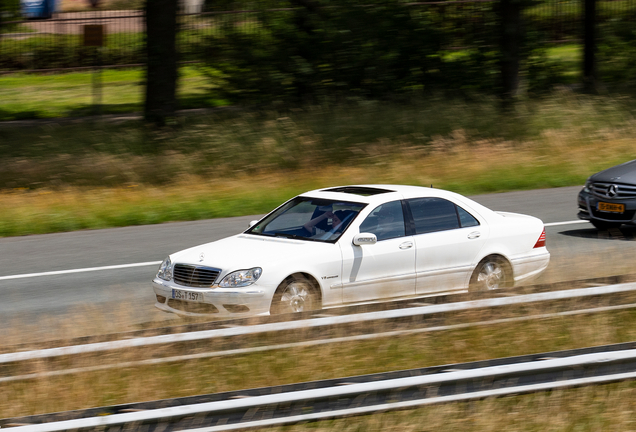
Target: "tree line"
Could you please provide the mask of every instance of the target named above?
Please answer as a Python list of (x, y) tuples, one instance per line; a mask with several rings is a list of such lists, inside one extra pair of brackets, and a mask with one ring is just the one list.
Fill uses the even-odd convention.
[[(236, 16), (223, 12), (232, 9), (255, 9), (252, 3), (225, 0), (206, 2), (205, 11), (215, 17), (214, 28), (203, 40), (203, 59), (210, 72), (209, 77), (225, 100), (256, 105), (273, 101), (288, 104), (300, 104), (341, 97), (386, 98), (417, 92), (454, 91), (495, 92), (506, 105), (516, 99), (522, 79), (533, 92), (560, 83), (559, 65), (546, 57), (549, 36), (545, 29), (545, 19), (529, 19), (524, 12), (539, 3), (533, 0), (498, 0), (488, 3), (447, 3), (434, 8), (410, 7), (394, 0), (354, 1), (288, 0), (284, 2), (258, 1), (259, 11)], [(178, 54), (174, 43), (178, 30), (176, 16), (178, 0), (148, 0), (145, 5), (147, 18), (148, 85), (146, 99), (146, 114), (149, 120), (172, 115), (176, 106), (174, 95)], [(597, 79), (598, 25), (596, 0), (581, 0), (581, 33), (573, 36), (583, 42), (584, 61), (581, 66), (582, 83), (593, 89)], [(624, 55), (630, 42), (636, 41), (636, 32), (624, 29), (634, 28), (634, 10), (614, 22), (613, 38), (622, 33), (613, 50), (621, 43)], [(608, 36), (604, 41), (606, 52), (608, 41), (614, 40)], [(636, 58), (633, 50), (627, 53), (629, 58)]]

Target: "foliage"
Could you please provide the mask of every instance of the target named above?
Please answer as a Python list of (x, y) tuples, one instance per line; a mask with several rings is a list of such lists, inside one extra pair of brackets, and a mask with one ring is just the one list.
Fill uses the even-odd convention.
[(572, 84), (572, 79), (568, 79), (566, 68), (562, 62), (549, 58), (548, 53), (546, 49), (536, 49), (529, 54), (526, 59), (526, 82), (527, 92), (534, 95), (541, 94), (546, 94), (552, 91), (556, 85)]
[[(409, 4), (395, 0), (359, 1), (327, 0), (224, 0), (204, 3), (205, 15), (181, 15), (178, 38), (179, 60), (190, 62), (205, 61), (214, 97), (223, 99), (230, 103), (243, 102), (251, 105), (275, 102), (296, 103), (353, 98), (392, 98), (443, 91), (466, 94), (474, 91), (498, 93), (500, 77), (500, 21), (497, 2), (450, 2), (443, 4)], [(28, 38), (6, 38), (0, 45), (0, 66), (6, 70), (64, 68), (91, 66), (97, 62), (107, 65), (139, 64), (145, 62), (142, 34), (115, 32), (109, 34), (100, 59), (96, 59), (92, 49), (81, 46), (78, 35), (38, 34)], [(580, 74), (564, 77), (564, 68), (546, 54), (553, 41), (580, 40), (582, 7), (576, 2), (516, 0), (524, 4), (523, 32), (525, 36), (520, 48), (523, 84), (530, 93), (549, 91), (553, 86), (578, 79)], [(599, 68), (603, 81), (622, 83), (633, 81), (633, 37), (634, 7), (622, 1), (601, 1), (599, 5)], [(5, 11), (16, 4), (18, 0), (7, 0), (1, 4)], [(20, 26), (20, 32), (33, 31), (25, 24)], [(14, 31), (4, 25), (2, 32)], [(112, 2), (99, 7), (113, 7)]]
[[(20, 15), (20, 0), (0, 0), (0, 25), (4, 22), (19, 19)], [(17, 27), (15, 24), (0, 26), (0, 33), (4, 33), (14, 31)]]
[(605, 82), (636, 82), (636, 69), (633, 67), (636, 62), (636, 8), (623, 15), (607, 21), (599, 27), (600, 41), (598, 48), (599, 68), (599, 78)]
[[(438, 92), (467, 94), (474, 92), (498, 94), (500, 86), (500, 16), (498, 3), (449, 3), (442, 5), (408, 5), (392, 0), (380, 0), (373, 2), (310, 2), (298, 0), (276, 6), (293, 6), (293, 11), (272, 10), (270, 2), (257, 2), (261, 12), (230, 15), (213, 14), (210, 22), (214, 29), (203, 41), (210, 80), (217, 86), (223, 99), (250, 104), (269, 103), (301, 103), (352, 98), (398, 98), (404, 95)], [(575, 83), (581, 74), (569, 73), (566, 65), (548, 54), (554, 41), (580, 38), (581, 6), (573, 2), (558, 3), (523, 0), (523, 38), (519, 45), (522, 83), (529, 94), (549, 92), (554, 86)], [(614, 50), (607, 50), (606, 63), (618, 62), (622, 64), (610, 79), (625, 82), (632, 73), (627, 70), (632, 45), (612, 44)], [(232, 7), (243, 10), (254, 9), (253, 3), (228, 2), (219, 4), (208, 3), (208, 10), (217, 12), (219, 7)], [(602, 19), (614, 27), (617, 13), (604, 11)], [(629, 13), (622, 19), (629, 20)], [(624, 32), (631, 28), (626, 24)]]
[[(331, 7), (305, 2), (296, 4), (293, 11), (266, 11), (255, 14), (216, 18), (219, 31), (207, 37), (206, 63), (218, 73), (211, 77), (224, 92), (222, 96), (231, 100), (258, 103), (274, 100), (296, 103), (343, 97), (379, 98), (415, 91), (429, 93), (439, 88), (492, 89), (496, 84), (497, 57), (493, 32), (488, 27), (493, 17), (489, 6), (463, 6), (483, 9), (474, 24), (483, 31), (465, 32), (460, 24), (470, 14), (456, 5), (424, 8), (408, 7), (391, 0), (381, 0), (367, 6), (348, 2), (330, 3)], [(455, 55), (454, 47), (462, 47), (460, 55)]]
[(65, 68), (92, 66), (97, 64), (108, 65), (116, 65), (142, 63), (145, 61), (142, 43), (142, 35), (138, 33), (117, 33), (108, 36), (108, 44), (98, 52), (94, 47), (81, 46), (81, 35), (35, 35), (28, 38), (13, 40), (9, 43), (0, 44), (0, 64), (2, 68), (11, 70)]
[(144, 4), (144, 0), (112, 0), (105, 5), (108, 9), (115, 10), (141, 10)]
[(13, 18), (19, 16), (20, 8), (20, 0), (3, 0), (0, 4), (0, 12), (3, 18), (2, 21), (8, 20), (5, 18)]

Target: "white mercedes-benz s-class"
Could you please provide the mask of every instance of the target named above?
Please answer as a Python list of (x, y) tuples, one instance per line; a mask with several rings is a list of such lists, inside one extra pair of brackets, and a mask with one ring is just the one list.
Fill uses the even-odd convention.
[(352, 185), (314, 190), (292, 198), (258, 221), (253, 221), (244, 233), (174, 253), (165, 259), (152, 283), (158, 309), (183, 315), (213, 314), (220, 317), (239, 317), (259, 314), (299, 312), (341, 305), (410, 297), (465, 290), (488, 290), (511, 286), (531, 280), (547, 268), (550, 256), (545, 244), (545, 229), (542, 221), (532, 216), (493, 211), (459, 194), (434, 188), (396, 185)]

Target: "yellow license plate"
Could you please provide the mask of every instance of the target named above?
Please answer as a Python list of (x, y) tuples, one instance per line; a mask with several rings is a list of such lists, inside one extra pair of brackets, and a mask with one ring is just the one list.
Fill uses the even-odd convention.
[(624, 213), (625, 209), (625, 205), (623, 204), (622, 204), (600, 202), (597, 204), (597, 208), (599, 211), (617, 213)]

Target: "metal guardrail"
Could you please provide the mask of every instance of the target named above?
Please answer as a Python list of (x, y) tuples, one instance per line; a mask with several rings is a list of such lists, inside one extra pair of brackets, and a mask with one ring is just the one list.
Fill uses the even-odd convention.
[(334, 316), (296, 321), (291, 321), (190, 332), (86, 344), (0, 354), (0, 364), (81, 354), (92, 353), (165, 344), (188, 342), (211, 339), (260, 334), (274, 332), (324, 328), (339, 325), (387, 320), (469, 310), (578, 298), (622, 293), (636, 291), (636, 281), (622, 284), (521, 295), (513, 297), (500, 297), (444, 304), (440, 304), (339, 316)]
[[(473, 294), (464, 291), (456, 293), (409, 298), (398, 300), (371, 302), (360, 305), (352, 305), (336, 306), (292, 315), (295, 320), (307, 319), (331, 316), (407, 308), (418, 306), (461, 302), (478, 298), (487, 298), (509, 296), (543, 292), (550, 292), (577, 288), (602, 286), (636, 282), (636, 273), (611, 276), (600, 277), (540, 284), (522, 287), (517, 287)], [(283, 315), (275, 316), (266, 316), (237, 318), (226, 320), (215, 320), (166, 326), (164, 322), (146, 322), (143, 329), (107, 334), (85, 336), (62, 340), (50, 340), (39, 342), (26, 342), (18, 345), (1, 347), (2, 352), (32, 351), (47, 348), (74, 345), (80, 345), (124, 339), (131, 339), (143, 337), (190, 332), (251, 325), (256, 325), (290, 320), (290, 316)], [(11, 275), (6, 278), (19, 278), (21, 275)], [(106, 267), (97, 267), (89, 270), (97, 271)], [(136, 263), (131, 265), (148, 264), (152, 263)], [(76, 270), (64, 270), (65, 273)], [(34, 275), (49, 274), (45, 272)]]
[(278, 350), (313, 347), (330, 344), (355, 342), (383, 338), (392, 338), (424, 333), (459, 330), (479, 326), (488, 326), (511, 323), (577, 315), (584, 315), (629, 309), (636, 309), (636, 303), (580, 309), (533, 315), (527, 315), (483, 321), (425, 327), (421, 328), (397, 330), (322, 339), (301, 341), (240, 348), (215, 350), (211, 352), (205, 352), (139, 360), (102, 364), (90, 366), (67, 368), (60, 370), (41, 371), (1, 377), (0, 383), (31, 380), (102, 371), (112, 369), (119, 369), (140, 367), (170, 363), (178, 363), (209, 358), (243, 355)]
[(355, 415), (369, 414), (380, 411), (414, 408), (419, 406), (550, 390), (560, 388), (599, 384), (636, 379), (636, 342), (631, 343), (538, 354), (353, 377), (168, 400), (74, 412), (0, 420), (0, 427), (9, 427), (16, 432), (49, 432), (71, 430), (90, 430), (129, 429), (142, 426), (147, 428), (160, 424), (163, 431), (184, 430), (213, 432), (249, 428), (255, 428)]

